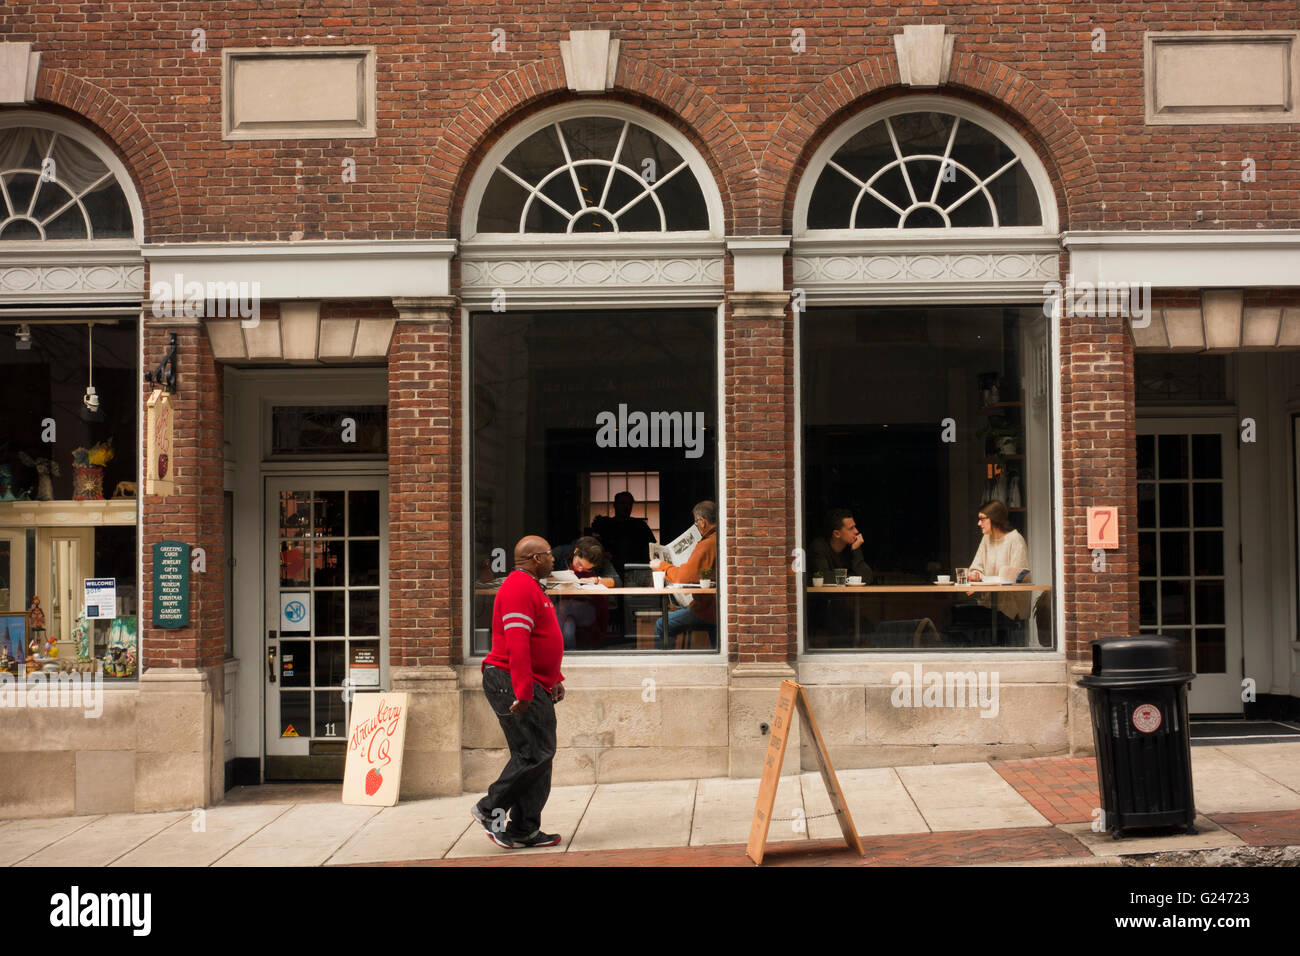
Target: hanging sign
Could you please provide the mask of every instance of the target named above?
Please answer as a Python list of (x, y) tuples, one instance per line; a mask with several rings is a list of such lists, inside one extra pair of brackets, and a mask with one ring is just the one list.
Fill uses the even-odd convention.
[(87, 619), (116, 619), (116, 582), (114, 577), (104, 579), (83, 579), (83, 596)]
[(155, 389), (147, 402), (147, 421), (146, 430), (147, 442), (145, 494), (165, 497), (174, 491), (174, 462), (173, 429), (174, 419), (170, 395), (160, 389)]
[(280, 633), (285, 634), (309, 634), (311, 629), (310, 608), (310, 597), (309, 592), (282, 592), (280, 596)]
[(352, 700), (342, 797), (343, 804), (378, 806), (394, 806), (398, 801), (400, 786), (408, 703), (408, 693), (357, 693)]
[(153, 591), (152, 614), (153, 626), (160, 628), (181, 628), (189, 626), (190, 571), (190, 545), (177, 541), (163, 541), (153, 545)]
[(1089, 506), (1087, 512), (1088, 549), (1118, 549), (1118, 508), (1114, 506)]

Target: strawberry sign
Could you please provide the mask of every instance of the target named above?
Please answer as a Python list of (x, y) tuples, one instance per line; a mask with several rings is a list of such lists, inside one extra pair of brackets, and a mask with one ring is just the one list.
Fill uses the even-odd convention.
[(405, 693), (357, 693), (352, 697), (342, 799), (345, 804), (380, 806), (393, 806), (398, 802), (409, 696)]

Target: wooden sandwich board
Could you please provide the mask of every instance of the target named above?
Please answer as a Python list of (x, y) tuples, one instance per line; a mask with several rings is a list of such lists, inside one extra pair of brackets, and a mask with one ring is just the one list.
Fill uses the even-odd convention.
[(794, 681), (787, 680), (782, 682), (771, 727), (770, 738), (746, 852), (756, 865), (762, 863), (789, 733), (797, 709), (804, 727), (811, 733), (822, 778), (846, 843), (862, 857), (865, 853), (837, 780), (830, 758), (802, 686)]
[(378, 806), (393, 806), (397, 804), (400, 789), (408, 706), (408, 693), (356, 693), (352, 700), (342, 799), (343, 804)]

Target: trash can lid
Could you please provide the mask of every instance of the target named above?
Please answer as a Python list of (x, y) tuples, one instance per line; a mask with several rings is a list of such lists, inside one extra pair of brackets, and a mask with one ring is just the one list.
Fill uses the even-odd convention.
[(1079, 681), (1082, 686), (1104, 686), (1182, 683), (1194, 679), (1195, 674), (1181, 670), (1177, 641), (1172, 638), (1149, 636), (1103, 638), (1091, 641), (1093, 656), (1092, 674)]

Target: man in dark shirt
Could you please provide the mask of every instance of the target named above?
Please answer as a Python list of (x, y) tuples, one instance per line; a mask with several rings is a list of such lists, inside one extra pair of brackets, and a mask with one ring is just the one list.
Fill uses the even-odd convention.
[(857, 528), (852, 513), (845, 509), (832, 509), (827, 515), (824, 526), (828, 537), (815, 539), (811, 547), (811, 572), (831, 579), (836, 568), (847, 569), (849, 576), (862, 576), (864, 585), (873, 584), (873, 573), (862, 554), (863, 537)]
[(649, 557), (648, 544), (655, 543), (655, 536), (644, 519), (631, 517), (631, 512), (636, 500), (629, 491), (618, 492), (614, 499), (614, 516), (599, 516), (592, 522), (591, 531), (600, 541), (620, 576), (625, 577), (625, 563), (646, 563)]

